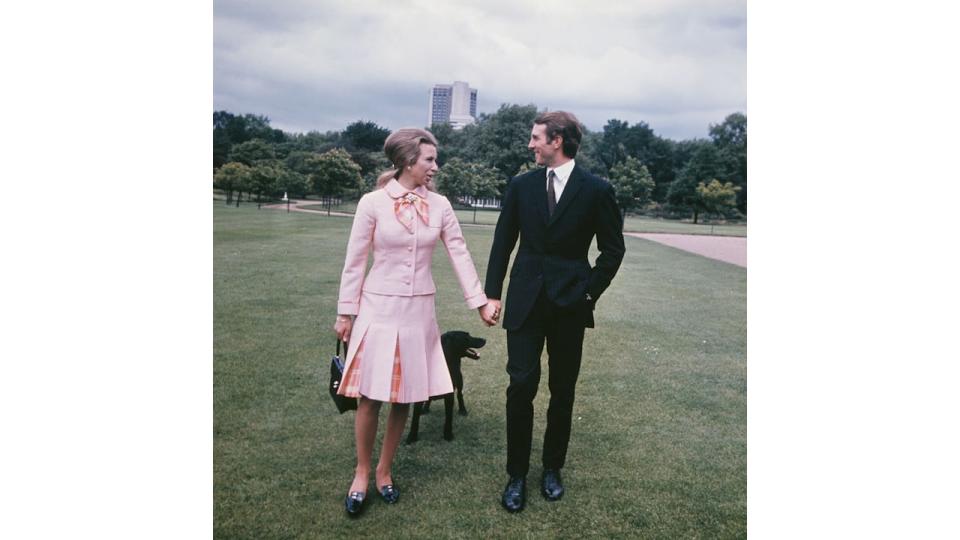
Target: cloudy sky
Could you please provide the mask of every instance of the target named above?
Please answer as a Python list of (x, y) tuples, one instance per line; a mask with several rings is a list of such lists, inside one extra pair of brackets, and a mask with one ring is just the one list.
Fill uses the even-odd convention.
[(612, 0), (535, 2), (524, 0), (445, 1), (399, 0), (386, 1), (280, 0), (214, 0), (214, 109), (268, 115), (273, 126), (291, 132), (339, 130), (355, 120), (369, 120), (388, 128), (426, 125), (428, 92), (433, 85), (465, 81), (478, 91), (478, 112), (495, 112), (502, 103), (533, 104), (541, 108), (573, 111), (590, 130), (600, 130), (609, 118), (635, 123), (644, 120), (661, 136), (677, 139), (707, 136), (708, 126), (737, 111), (746, 113), (746, 0)]

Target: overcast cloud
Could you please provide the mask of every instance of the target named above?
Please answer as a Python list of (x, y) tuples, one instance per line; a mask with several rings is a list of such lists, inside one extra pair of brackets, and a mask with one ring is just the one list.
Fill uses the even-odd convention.
[(267, 115), (273, 126), (289, 132), (340, 130), (355, 120), (370, 120), (390, 129), (426, 125), (428, 92), (433, 85), (465, 81), (478, 91), (478, 112), (495, 112), (502, 103), (534, 104), (538, 107), (573, 111), (590, 130), (600, 130), (609, 118), (648, 123), (658, 134), (675, 139), (706, 137), (709, 125), (736, 111), (746, 112), (746, 0), (678, 0), (533, 2), (524, 0), (445, 1), (215, 0), (214, 5), (214, 110)]

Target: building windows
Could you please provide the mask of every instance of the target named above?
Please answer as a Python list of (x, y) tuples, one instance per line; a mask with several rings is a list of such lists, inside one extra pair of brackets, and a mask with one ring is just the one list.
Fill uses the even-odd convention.
[(428, 110), (428, 120), (431, 124), (447, 122), (451, 124), (455, 130), (476, 122), (477, 89), (471, 89), (466, 82), (458, 81), (450, 85), (436, 85), (430, 90)]

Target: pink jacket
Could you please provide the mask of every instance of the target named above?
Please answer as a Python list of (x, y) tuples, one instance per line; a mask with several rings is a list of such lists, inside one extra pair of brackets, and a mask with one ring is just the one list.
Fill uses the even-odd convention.
[[(429, 206), (429, 224), (424, 224), (417, 216), (411, 231), (398, 221), (394, 212), (394, 200), (409, 192), (394, 179), (381, 189), (366, 194), (359, 200), (347, 248), (346, 257), (341, 279), (338, 307), (338, 314), (357, 315), (362, 291), (385, 295), (408, 296), (434, 294), (436, 290), (431, 269), (433, 251), (438, 238), (444, 243), (469, 307), (473, 309), (484, 305), (487, 301), (456, 217), (448, 200), (443, 196), (419, 186), (414, 192), (426, 199)], [(373, 246), (373, 264), (365, 278), (364, 274), (369, 250)]]

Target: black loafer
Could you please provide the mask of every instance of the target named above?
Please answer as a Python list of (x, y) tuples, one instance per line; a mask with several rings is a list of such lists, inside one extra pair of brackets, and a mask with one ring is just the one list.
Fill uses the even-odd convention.
[(352, 492), (345, 498), (345, 509), (348, 515), (352, 517), (358, 516), (361, 512), (364, 506), (365, 493), (359, 492)]
[(558, 501), (563, 495), (565, 490), (562, 481), (559, 470), (553, 469), (544, 469), (541, 487), (541, 492), (544, 498), (549, 501)]
[(389, 484), (385, 485), (379, 489), (379, 494), (387, 504), (394, 504), (398, 501), (399, 497), (399, 490), (394, 484)]
[(511, 477), (508, 482), (503, 492), (501, 503), (504, 508), (509, 512), (514, 513), (524, 510), (526, 499), (526, 477)]

